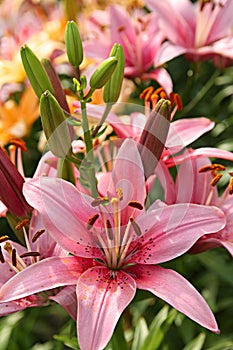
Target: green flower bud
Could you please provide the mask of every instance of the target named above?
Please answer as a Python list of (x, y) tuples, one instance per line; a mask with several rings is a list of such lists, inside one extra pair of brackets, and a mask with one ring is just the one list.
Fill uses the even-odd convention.
[(74, 68), (77, 68), (82, 63), (83, 59), (83, 50), (81, 38), (79, 32), (77, 25), (74, 21), (69, 21), (66, 26), (65, 35), (66, 50), (69, 61)]
[(90, 85), (92, 89), (93, 90), (102, 88), (107, 82), (109, 80), (115, 69), (118, 61), (116, 57), (109, 57), (100, 64), (97, 68), (93, 74), (90, 79)]
[(34, 91), (38, 98), (40, 98), (40, 97), (44, 91), (48, 90), (52, 93), (53, 93), (53, 89), (47, 74), (43, 66), (40, 61), (30, 48), (25, 45), (25, 46), (21, 47), (20, 51), (22, 62), (28, 78), (34, 90)]
[(48, 144), (50, 149), (54, 155), (60, 158), (65, 158), (66, 156), (71, 154), (71, 137), (68, 124), (64, 113), (62, 109), (57, 101), (53, 95), (49, 91), (45, 91), (42, 95), (40, 99), (40, 110), (42, 122), (43, 127)]
[(121, 45), (116, 43), (115, 43), (110, 53), (110, 57), (116, 57), (118, 61), (115, 69), (111, 77), (108, 81), (104, 87), (103, 92), (103, 98), (105, 102), (105, 103), (109, 103), (113, 102), (114, 104), (118, 100), (120, 93), (124, 76), (124, 72), (125, 58), (123, 49)]

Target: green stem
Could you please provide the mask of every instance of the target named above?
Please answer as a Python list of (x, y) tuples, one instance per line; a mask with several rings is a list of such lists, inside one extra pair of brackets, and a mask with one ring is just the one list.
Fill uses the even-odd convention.
[(112, 103), (107, 103), (103, 115), (100, 121), (92, 133), (92, 137), (94, 138), (100, 129), (107, 118), (108, 115), (111, 110), (112, 106)]
[(219, 75), (219, 71), (215, 71), (215, 72), (212, 76), (199, 92), (184, 108), (182, 112), (182, 115), (184, 115), (191, 111), (203, 98), (209, 90), (214, 84), (217, 76)]
[(93, 198), (98, 196), (97, 185), (95, 174), (94, 160), (93, 145), (92, 139), (89, 127), (89, 124), (86, 111), (86, 102), (82, 100), (80, 101), (81, 105), (82, 121), (82, 126), (84, 134), (84, 139), (86, 147), (87, 159), (91, 164), (89, 169), (89, 173), (90, 185)]

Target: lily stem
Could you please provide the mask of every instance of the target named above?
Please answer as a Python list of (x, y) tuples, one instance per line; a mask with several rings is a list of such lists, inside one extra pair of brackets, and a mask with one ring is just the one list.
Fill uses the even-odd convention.
[(95, 174), (94, 158), (92, 137), (89, 126), (86, 109), (86, 101), (82, 100), (80, 101), (81, 105), (82, 121), (82, 126), (84, 134), (84, 139), (86, 147), (87, 159), (91, 164), (89, 168), (89, 175), (90, 185), (93, 198), (98, 196), (97, 186), (97, 182)]

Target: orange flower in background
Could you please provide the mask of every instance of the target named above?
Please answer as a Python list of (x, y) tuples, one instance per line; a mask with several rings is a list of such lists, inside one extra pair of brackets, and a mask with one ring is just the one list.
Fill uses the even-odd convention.
[(38, 100), (36, 96), (31, 87), (28, 87), (23, 93), (20, 100), (19, 104), (12, 100), (9, 100), (2, 104), (0, 104), (0, 145), (2, 146), (8, 143), (11, 138), (14, 137), (21, 138), (27, 135), (33, 123), (37, 118), (39, 114), (39, 105)]

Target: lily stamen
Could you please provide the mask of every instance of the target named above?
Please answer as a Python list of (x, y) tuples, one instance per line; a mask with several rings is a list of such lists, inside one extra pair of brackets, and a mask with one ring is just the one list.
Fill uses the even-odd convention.
[(9, 260), (5, 258), (5, 262), (6, 262), (11, 266), (14, 271), (18, 273), (20, 271), (25, 268), (26, 268), (26, 264), (24, 262), (17, 253), (16, 249), (12, 247), (11, 243), (10, 242), (6, 242), (4, 246), (4, 250), (9, 254), (10, 260)]
[(88, 230), (90, 230), (99, 217), (99, 214), (94, 214), (93, 216), (88, 219), (87, 226), (86, 226)]
[(16, 230), (20, 230), (29, 223), (29, 219), (25, 219), (21, 221), (15, 226), (15, 228)]
[(1, 236), (0, 239), (0, 243), (2, 243), (10, 239), (9, 238), (7, 235), (3, 235), (5, 236)]
[(210, 185), (214, 187), (215, 186), (216, 186), (219, 181), (223, 175), (224, 174), (216, 174), (218, 175), (214, 176), (215, 177), (211, 180)]
[(0, 247), (0, 259), (1, 263), (4, 263), (5, 261), (4, 254), (3, 256), (1, 245)]
[(45, 229), (39, 229), (32, 238), (32, 243), (36, 242), (36, 241), (45, 231)]
[(128, 206), (141, 210), (143, 210), (143, 206), (140, 202), (136, 201), (132, 201), (134, 200), (128, 202)]
[(233, 177), (232, 177), (229, 182), (228, 189), (230, 195), (232, 195), (233, 193)]
[(226, 170), (226, 167), (221, 164), (213, 163), (214, 164), (210, 164), (202, 167), (197, 171), (200, 173), (211, 171), (222, 171)]
[(20, 255), (20, 258), (31, 257), (36, 257), (40, 256), (40, 253), (35, 251), (30, 251), (32, 252), (27, 252)]

